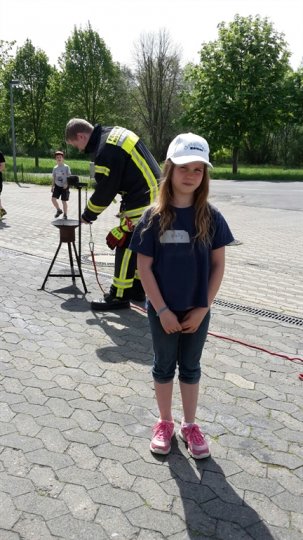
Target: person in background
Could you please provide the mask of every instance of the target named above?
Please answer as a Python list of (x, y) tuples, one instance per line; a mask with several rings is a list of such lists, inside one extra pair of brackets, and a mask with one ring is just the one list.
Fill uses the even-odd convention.
[(5, 209), (3, 207), (1, 201), (1, 195), (3, 187), (3, 174), (2, 174), (5, 169), (5, 159), (4, 155), (0, 150), (0, 219), (2, 219), (7, 213)]
[[(52, 174), (52, 186), (51, 190), (52, 194), (52, 204), (56, 209), (56, 213), (54, 217), (57, 218), (63, 213), (63, 218), (67, 220), (68, 202), (70, 193), (69, 188), (67, 181), (67, 176), (71, 175), (71, 171), (69, 166), (64, 162), (64, 154), (61, 150), (55, 151), (55, 156), (56, 164), (53, 169)], [(61, 198), (62, 204), (62, 211), (60, 208), (58, 201)]]
[(96, 186), (94, 192), (88, 201), (81, 220), (85, 223), (94, 222), (102, 212), (106, 210), (119, 193), (121, 197), (120, 209), (118, 215), (119, 225), (109, 232), (106, 239), (108, 247), (115, 250), (115, 267), (113, 281), (109, 291), (100, 302), (92, 302), (91, 306), (94, 311), (109, 311), (130, 307), (130, 300), (139, 301), (145, 301), (145, 294), (137, 274), (136, 261), (136, 254), (130, 251), (129, 247), (134, 227), (146, 208), (153, 203), (158, 192), (158, 179), (160, 175), (160, 168), (155, 159), (140, 138), (133, 132), (123, 127), (106, 127), (98, 124), (94, 126), (83, 119), (74, 118), (67, 123), (65, 135), (66, 142), (90, 155), (94, 161)]
[(172, 411), (173, 382), (177, 365), (183, 410), (183, 417), (178, 436), (186, 443), (190, 455), (196, 459), (207, 458), (210, 454), (209, 446), (203, 433), (195, 421), (201, 373), (200, 359), (208, 332), (211, 306), (219, 289), (224, 273), (225, 246), (233, 241), (233, 236), (223, 216), (208, 202), (209, 186), (209, 147), (206, 139), (191, 133), (185, 133), (176, 137), (169, 146), (160, 184), (160, 192), (157, 201), (143, 215), (134, 232), (130, 248), (137, 253), (138, 271), (148, 300), (147, 309), (154, 351), (154, 361), (152, 371), (159, 414), (159, 419), (154, 426), (150, 449), (155, 454), (169, 454), (171, 447), (171, 440), (174, 433), (174, 422)]

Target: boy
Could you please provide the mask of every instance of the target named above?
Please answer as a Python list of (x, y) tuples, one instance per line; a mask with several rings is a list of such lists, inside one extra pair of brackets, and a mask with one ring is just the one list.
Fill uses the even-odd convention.
[[(54, 217), (57, 218), (63, 213), (63, 218), (67, 220), (67, 202), (69, 199), (69, 190), (67, 180), (67, 176), (71, 174), (70, 167), (64, 163), (64, 153), (58, 149), (55, 153), (56, 164), (52, 172), (52, 203), (56, 209), (56, 213)], [(58, 200), (61, 196), (63, 210), (60, 209), (58, 202)]]

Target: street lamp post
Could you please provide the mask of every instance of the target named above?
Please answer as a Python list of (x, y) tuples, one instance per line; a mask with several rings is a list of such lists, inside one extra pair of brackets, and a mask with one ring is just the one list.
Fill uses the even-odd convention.
[(11, 117), (11, 121), (12, 143), (13, 163), (14, 179), (16, 182), (17, 178), (17, 174), (16, 155), (16, 142), (15, 135), (14, 114), (14, 106), (13, 91), (13, 87), (21, 87), (21, 84), (19, 80), (11, 80), (9, 84), (10, 86), (10, 101)]

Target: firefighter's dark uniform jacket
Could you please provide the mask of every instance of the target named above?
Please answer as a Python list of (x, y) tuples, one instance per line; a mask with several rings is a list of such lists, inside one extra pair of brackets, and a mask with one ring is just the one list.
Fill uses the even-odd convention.
[[(115, 270), (110, 293), (120, 299), (125, 300), (139, 281), (136, 266), (137, 254), (128, 249), (134, 227), (145, 210), (156, 198), (158, 191), (158, 179), (160, 175), (160, 169), (155, 159), (137, 135), (123, 127), (103, 127), (96, 125), (84, 151), (93, 157), (95, 165), (95, 175), (96, 185), (95, 190), (88, 202), (82, 217), (85, 221), (90, 222), (96, 220), (99, 214), (109, 206), (117, 194), (121, 195), (120, 211), (119, 215), (123, 238), (123, 245), (116, 244), (115, 253)], [(113, 248), (107, 238), (108, 247)]]
[(114, 199), (117, 194), (121, 194), (120, 223), (123, 230), (129, 230), (130, 224), (135, 225), (148, 205), (153, 203), (158, 192), (158, 179), (160, 175), (160, 168), (153, 156), (136, 134), (122, 127), (102, 127), (96, 124), (84, 152), (90, 155), (94, 158), (96, 187), (94, 192), (89, 200), (82, 216), (85, 221), (90, 222), (96, 220), (99, 214), (105, 210)]

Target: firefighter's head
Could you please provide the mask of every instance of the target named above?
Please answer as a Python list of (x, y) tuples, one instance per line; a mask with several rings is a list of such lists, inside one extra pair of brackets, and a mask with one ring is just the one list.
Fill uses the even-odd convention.
[(94, 128), (89, 122), (83, 119), (73, 118), (67, 123), (65, 132), (65, 136), (66, 142), (81, 151), (83, 151), (87, 145)]

